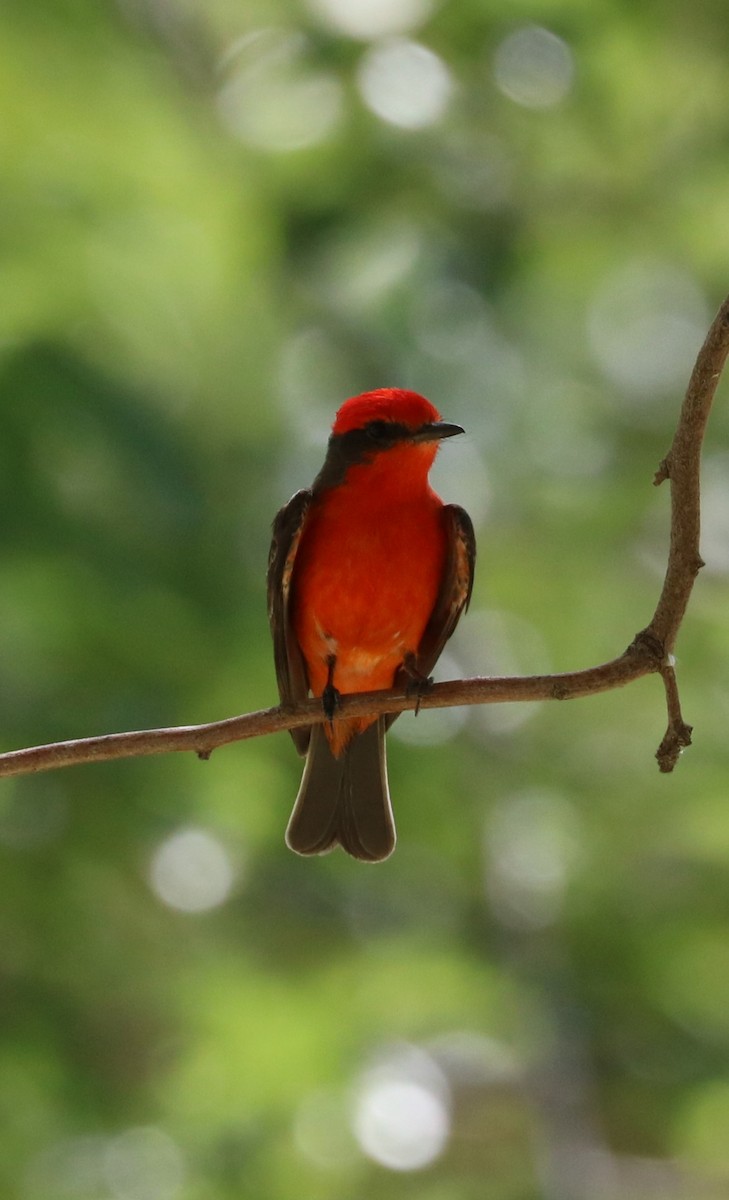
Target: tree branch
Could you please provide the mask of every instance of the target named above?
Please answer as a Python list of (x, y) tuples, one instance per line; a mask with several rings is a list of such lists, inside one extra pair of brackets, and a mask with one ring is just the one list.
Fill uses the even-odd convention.
[[(214, 749), (232, 742), (318, 723), (323, 717), (320, 699), (310, 699), (296, 706), (279, 706), (212, 723), (110, 734), (54, 743), (0, 754), (0, 776), (19, 775), (86, 763), (172, 752), (193, 751), (203, 758), (208, 758)], [(342, 717), (398, 713), (406, 710), (478, 704), (577, 698), (622, 686), (643, 675), (660, 670), (660, 664), (651, 651), (634, 644), (619, 658), (597, 667), (570, 673), (520, 677), (481, 677), (438, 683), (419, 695), (390, 691), (380, 691), (343, 695), (338, 712)]]
[(662, 676), (666, 692), (668, 715), (668, 728), (656, 754), (661, 772), (671, 772), (683, 748), (691, 744), (692, 727), (683, 722), (674, 668), (671, 656), (698, 572), (704, 565), (699, 549), (700, 531), (700, 461), (704, 435), (714, 396), (729, 350), (729, 296), (718, 310), (699, 353), (689, 381), (671, 448), (660, 464), (654, 480), (656, 487), (668, 477), (671, 488), (671, 525), (668, 563), (662, 591), (652, 620), (645, 633), (656, 640), (663, 648)]
[[(645, 675), (659, 672), (665, 685), (669, 726), (656, 755), (661, 771), (671, 771), (684, 747), (690, 744), (691, 729), (682, 718), (675, 672), (671, 656), (697, 573), (703, 564), (699, 552), (700, 510), (700, 456), (705, 429), (718, 382), (729, 351), (729, 296), (720, 308), (698, 356), (688, 386), (671, 448), (659, 467), (653, 483), (671, 479), (671, 524), (668, 563), (661, 594), (651, 622), (619, 657), (595, 667), (568, 673), (520, 677), (479, 677), (435, 684), (420, 696), (384, 691), (343, 695), (339, 714), (343, 717), (396, 713), (411, 709), (494, 703), (574, 699), (621, 687)], [(11, 751), (0, 755), (0, 776), (26, 774), (86, 763), (172, 752), (192, 751), (207, 759), (215, 748), (240, 740), (317, 723), (324, 719), (320, 700), (312, 699), (293, 707), (280, 706), (208, 724), (110, 734)]]
[(688, 386), (671, 448), (660, 464), (654, 480), (656, 487), (668, 478), (671, 484), (671, 524), (669, 558), (663, 587), (655, 613), (648, 629), (664, 646), (667, 654), (672, 652), (696, 576), (704, 564), (699, 552), (700, 516), (700, 459), (704, 434), (714, 396), (729, 350), (729, 297), (717, 313), (698, 356)]

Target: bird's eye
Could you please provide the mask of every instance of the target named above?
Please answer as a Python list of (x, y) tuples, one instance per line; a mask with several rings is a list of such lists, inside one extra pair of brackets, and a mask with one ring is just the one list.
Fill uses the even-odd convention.
[(365, 427), (365, 431), (368, 437), (375, 441), (382, 441), (387, 439), (389, 430), (387, 421), (375, 420), (368, 423)]

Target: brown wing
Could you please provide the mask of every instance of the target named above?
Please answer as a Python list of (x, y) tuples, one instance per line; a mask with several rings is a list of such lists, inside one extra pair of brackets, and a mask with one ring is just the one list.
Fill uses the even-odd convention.
[[(273, 640), (275, 669), (280, 699), (283, 704), (293, 703), (307, 698), (309, 690), (305, 664), (291, 625), (289, 609), (291, 578), (295, 557), (311, 499), (311, 491), (301, 490), (294, 495), (275, 517), (267, 573), (268, 609), (269, 621)], [(299, 753), (305, 755), (309, 745), (310, 731), (307, 727), (289, 731)]]
[[(455, 505), (445, 505), (443, 511), (443, 518), (446, 523), (448, 552), (440, 590), (432, 613), (418, 648), (416, 664), (418, 672), (425, 677), (429, 676), (447, 641), (454, 631), (462, 612), (467, 608), (472, 592), (476, 554), (475, 534), (471, 520), (465, 510)], [(398, 674), (396, 684), (406, 685), (412, 681), (403, 668)], [(388, 720), (388, 725), (395, 719), (392, 715)]]

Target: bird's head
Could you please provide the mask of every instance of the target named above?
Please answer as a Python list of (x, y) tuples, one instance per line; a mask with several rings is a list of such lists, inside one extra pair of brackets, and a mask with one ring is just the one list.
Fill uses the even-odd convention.
[(375, 445), (378, 441), (387, 443), (436, 441), (464, 432), (460, 426), (443, 422), (436, 408), (422, 395), (409, 390), (393, 388), (382, 388), (352, 397), (344, 402), (337, 413), (332, 430), (333, 436), (340, 436), (356, 431), (362, 431), (369, 435)]
[(337, 413), (332, 429), (326, 463), (315, 484), (316, 490), (340, 484), (351, 469), (377, 461), (394, 479), (396, 464), (398, 475), (416, 474), (425, 480), (440, 441), (464, 432), (461, 426), (443, 421), (437, 409), (423, 396), (405, 389), (382, 388), (352, 397), (344, 402)]

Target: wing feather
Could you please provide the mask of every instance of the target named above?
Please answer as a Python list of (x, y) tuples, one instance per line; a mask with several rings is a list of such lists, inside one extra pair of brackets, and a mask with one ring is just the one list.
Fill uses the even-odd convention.
[[(310, 692), (305, 663), (296, 639), (290, 619), (290, 595), (293, 566), (312, 496), (310, 490), (301, 490), (295, 494), (279, 512), (274, 520), (267, 575), (268, 613), (274, 648), (274, 662), (281, 704), (295, 703), (306, 698)], [(310, 739), (310, 728), (300, 728), (289, 731), (299, 753), (306, 754)]]
[[(462, 613), (468, 606), (472, 594), (476, 555), (476, 540), (472, 522), (465, 510), (458, 505), (444, 505), (443, 512), (447, 535), (447, 556), (440, 589), (436, 602), (417, 651), (416, 666), (419, 673), (426, 678), (430, 675), (447, 641), (453, 633)], [(403, 667), (398, 674), (396, 683), (406, 687), (411, 680)], [(388, 720), (389, 725), (396, 717), (392, 716)]]

